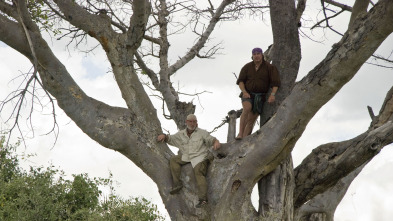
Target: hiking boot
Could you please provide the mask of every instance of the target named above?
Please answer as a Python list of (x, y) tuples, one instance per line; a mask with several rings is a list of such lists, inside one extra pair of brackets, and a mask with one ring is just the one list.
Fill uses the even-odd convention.
[(199, 202), (196, 206), (196, 208), (200, 208), (205, 207), (208, 203), (208, 201), (206, 200), (199, 200)]
[(170, 192), (171, 195), (178, 193), (183, 187), (183, 185), (179, 185), (181, 186), (177, 186), (173, 188), (172, 189)]

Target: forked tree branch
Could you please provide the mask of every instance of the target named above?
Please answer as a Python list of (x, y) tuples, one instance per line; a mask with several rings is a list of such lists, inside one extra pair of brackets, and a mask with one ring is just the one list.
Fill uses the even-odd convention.
[[(34, 129), (32, 119), (33, 109), (36, 97), (35, 93), (36, 89), (36, 81), (41, 86), (50, 100), (52, 107), (52, 113), (54, 120), (53, 128), (46, 134), (53, 132), (55, 133), (55, 140), (54, 145), (56, 142), (58, 133), (54, 132), (57, 125), (54, 103), (50, 95), (44, 88), (42, 84), (38, 78), (37, 72), (38, 68), (38, 62), (33, 43), (27, 27), (25, 23), (29, 24), (29, 29), (37, 31), (38, 27), (31, 21), (25, 2), (26, 1), (22, 1), (14, 0), (13, 2), (16, 7), (17, 11), (17, 18), (16, 18), (22, 27), (30, 49), (32, 57), (33, 68), (33, 72), (30, 77), (26, 82), (25, 86), (20, 92), (9, 99), (4, 100), (0, 104), (0, 109), (3, 109), (6, 104), (10, 102), (16, 98), (18, 98), (13, 110), (10, 115), (10, 119), (15, 115), (14, 122), (9, 131), (9, 140), (11, 137), (11, 135), (14, 129), (17, 128), (19, 132), (24, 143), (25, 143), (24, 136), (20, 127), (19, 122), (21, 114), (22, 106), (26, 98), (26, 94), (30, 93), (32, 98), (31, 103), (31, 107), (29, 115), (31, 129), (34, 135)], [(32, 87), (32, 91), (29, 93), (29, 87)], [(39, 97), (38, 99), (38, 103), (40, 103)]]
[(321, 1), (323, 5), (323, 2), (327, 3), (331, 5), (333, 5), (340, 8), (345, 11), (352, 11), (352, 7), (338, 2), (337, 1), (329, 0), (321, 0)]
[[(320, 146), (314, 149), (312, 153), (308, 156), (303, 161), (295, 170), (295, 181), (296, 185), (294, 195), (295, 208), (299, 208), (303, 204), (317, 195), (323, 193), (333, 186), (343, 178), (362, 165), (369, 162), (373, 157), (379, 153), (382, 148), (389, 144), (393, 143), (393, 86), (387, 94), (378, 116), (373, 118), (368, 130), (353, 139), (345, 141), (326, 144)], [(317, 168), (310, 170), (310, 165), (317, 165)], [(336, 207), (343, 196), (337, 198), (338, 200)], [(351, 183), (352, 179), (347, 181)]]

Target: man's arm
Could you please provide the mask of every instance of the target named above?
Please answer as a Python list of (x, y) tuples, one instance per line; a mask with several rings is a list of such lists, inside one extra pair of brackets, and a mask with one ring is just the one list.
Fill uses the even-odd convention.
[(159, 142), (165, 142), (172, 146), (179, 148), (182, 144), (182, 132), (180, 131), (179, 130), (176, 134), (172, 135), (166, 134), (162, 134), (158, 135), (157, 140)]
[(239, 87), (243, 94), (243, 96), (241, 97), (246, 98), (250, 98), (250, 95), (245, 88), (245, 85), (243, 81), (240, 81), (239, 83)]
[(271, 103), (275, 101), (275, 95), (278, 89), (279, 88), (275, 86), (275, 87), (272, 88), (271, 94), (270, 94), (268, 99), (268, 103)]
[(213, 149), (216, 150), (220, 148), (221, 146), (221, 144), (218, 139), (215, 139), (213, 146)]
[(207, 131), (203, 130), (204, 132), (203, 138), (206, 145), (210, 147), (211, 146), (213, 146), (213, 149), (216, 150), (220, 148), (221, 144), (217, 138), (209, 134)]

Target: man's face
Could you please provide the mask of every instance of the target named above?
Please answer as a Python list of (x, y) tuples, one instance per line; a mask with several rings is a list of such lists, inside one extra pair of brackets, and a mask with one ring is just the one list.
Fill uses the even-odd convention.
[(196, 129), (197, 125), (197, 120), (195, 119), (189, 119), (191, 120), (186, 120), (186, 124), (188, 129), (193, 131), (194, 130)]
[(262, 56), (263, 58), (262, 53), (256, 52), (252, 54), (253, 61), (256, 62), (261, 62), (262, 60)]

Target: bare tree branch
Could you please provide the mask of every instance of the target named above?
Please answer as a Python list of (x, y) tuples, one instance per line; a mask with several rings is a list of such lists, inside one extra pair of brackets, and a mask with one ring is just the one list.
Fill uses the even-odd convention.
[[(355, 138), (345, 141), (326, 144), (320, 146), (314, 149), (312, 153), (295, 169), (296, 179), (295, 198), (294, 196), (295, 208), (299, 207), (318, 194), (322, 193), (337, 183), (341, 179), (365, 163), (369, 162), (373, 157), (379, 153), (382, 148), (389, 144), (393, 143), (393, 86), (387, 94), (378, 116), (373, 119), (368, 130)], [(318, 167), (311, 170), (307, 169), (312, 162), (317, 162)], [(314, 176), (310, 174), (319, 174)]]
[(374, 55), (371, 56), (375, 58), (376, 58), (376, 59), (385, 61), (389, 63), (393, 63), (393, 60), (388, 59), (382, 56), (374, 54)]
[(325, 2), (329, 4), (333, 5), (340, 8), (345, 11), (352, 11), (352, 7), (349, 6), (332, 0), (321, 0), (322, 4), (324, 3), (322, 2)]
[(312, 27), (310, 28), (312, 29), (316, 27), (320, 27), (320, 24), (324, 22), (326, 22), (326, 26), (325, 27), (329, 28), (329, 29), (338, 34), (342, 36), (344, 35), (342, 34), (333, 28), (329, 23), (329, 19), (333, 18), (339, 15), (346, 10), (341, 10), (340, 12), (336, 13), (335, 14), (331, 16), (327, 16), (326, 9), (327, 11), (327, 9), (324, 4), (324, 1), (321, 1), (322, 5), (322, 10), (325, 18), (319, 22), (317, 23)]
[(0, 1), (0, 11), (13, 18), (16, 19), (19, 17), (16, 9), (15, 11), (15, 8), (11, 7), (13, 6), (9, 4), (4, 1)]
[(220, 19), (220, 17), (224, 11), (225, 7), (233, 2), (233, 0), (229, 1), (223, 1), (219, 7), (217, 9), (214, 15), (210, 20), (210, 22), (208, 26), (197, 42), (187, 53), (186, 55), (185, 55), (172, 65), (169, 67), (169, 71), (170, 75), (174, 74), (176, 71), (182, 67), (192, 59), (199, 51), (204, 45), (212, 32), (215, 26)]
[(360, 14), (368, 12), (367, 11), (367, 10), (370, 0), (356, 0), (353, 7), (350, 19), (348, 26), (349, 28), (352, 25), (355, 20)]
[(135, 54), (137, 65), (141, 68), (144, 73), (146, 73), (152, 82), (155, 88), (158, 89), (160, 86), (160, 84), (156, 73), (152, 70), (148, 68), (142, 58), (138, 52), (136, 52)]
[(299, 0), (297, 5), (296, 12), (297, 13), (296, 20), (298, 24), (298, 27), (302, 26), (301, 25), (301, 21), (300, 21), (304, 11), (306, 7), (307, 0)]

